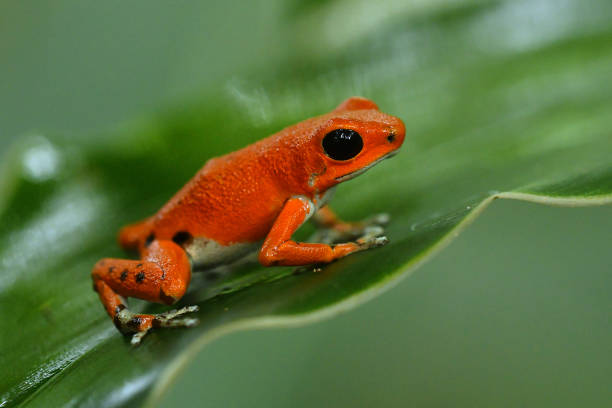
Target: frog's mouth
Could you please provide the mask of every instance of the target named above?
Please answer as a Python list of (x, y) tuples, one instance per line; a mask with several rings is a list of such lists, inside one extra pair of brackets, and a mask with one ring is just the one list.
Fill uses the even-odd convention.
[(360, 169), (335, 178), (336, 181), (341, 182), (352, 179), (357, 176), (362, 174), (380, 162), (384, 160), (392, 157), (398, 153), (398, 150), (395, 150), (377, 159), (368, 165)]

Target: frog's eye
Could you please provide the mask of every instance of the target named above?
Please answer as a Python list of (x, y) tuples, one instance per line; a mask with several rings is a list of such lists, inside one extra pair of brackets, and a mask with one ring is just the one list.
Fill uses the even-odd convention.
[(327, 134), (322, 141), (323, 148), (326, 155), (335, 160), (343, 161), (348, 160), (358, 155), (363, 148), (363, 141), (359, 133), (349, 129), (335, 129)]

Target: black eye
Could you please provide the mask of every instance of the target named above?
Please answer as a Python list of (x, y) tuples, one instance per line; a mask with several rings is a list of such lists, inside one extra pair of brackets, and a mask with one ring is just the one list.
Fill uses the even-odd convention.
[(335, 160), (347, 160), (357, 156), (363, 148), (363, 141), (360, 135), (355, 131), (348, 129), (337, 129), (328, 133), (324, 138), (322, 144), (325, 153), (331, 158)]

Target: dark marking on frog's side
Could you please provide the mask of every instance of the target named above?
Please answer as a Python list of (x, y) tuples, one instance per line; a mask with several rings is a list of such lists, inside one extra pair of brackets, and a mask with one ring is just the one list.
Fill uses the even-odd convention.
[(152, 233), (148, 235), (145, 241), (145, 247), (148, 247), (155, 239), (155, 235)]
[(121, 274), (120, 276), (120, 280), (124, 282), (128, 275), (128, 270), (126, 269), (124, 269)]
[(390, 133), (387, 137), (388, 142), (391, 143), (395, 141), (395, 137), (396, 137), (394, 133)]
[(140, 268), (144, 265), (142, 263), (138, 263), (136, 266), (138, 268)]
[(113, 270), (114, 272), (115, 266), (110, 266), (108, 269), (109, 274), (112, 274)]
[(140, 272), (136, 275), (136, 279), (135, 277), (137, 283), (141, 283), (143, 282), (145, 277), (145, 273), (144, 272)]
[(185, 231), (179, 231), (172, 236), (172, 241), (176, 243), (177, 245), (182, 246), (183, 246), (192, 240), (192, 236), (189, 232)]

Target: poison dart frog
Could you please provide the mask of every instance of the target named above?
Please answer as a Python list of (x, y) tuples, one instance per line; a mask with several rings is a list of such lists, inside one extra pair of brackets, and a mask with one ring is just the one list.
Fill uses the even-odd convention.
[[(160, 314), (136, 314), (127, 308), (126, 298), (133, 297), (164, 304), (174, 304), (184, 295), (189, 285), (192, 271), (201, 271), (232, 263), (257, 250), (259, 263), (265, 266), (297, 266), (325, 264), (353, 253), (386, 244), (382, 226), (388, 220), (384, 214), (359, 222), (342, 222), (327, 205), (336, 186), (361, 174), (384, 159), (396, 154), (405, 139), (405, 126), (399, 118), (381, 112), (373, 101), (360, 97), (350, 97), (329, 113), (303, 121), (242, 149), (208, 161), (199, 172), (154, 215), (142, 221), (122, 228), (117, 237), (122, 248), (140, 253), (140, 260), (106, 258), (99, 261), (92, 269), (94, 288), (117, 328), (124, 334), (133, 334), (132, 343), (137, 345), (151, 328), (188, 327), (197, 324), (197, 319), (183, 316), (198, 309), (196, 305)], [(333, 243), (302, 243), (291, 240), (294, 232), (311, 217), (316, 225), (333, 234)]]

